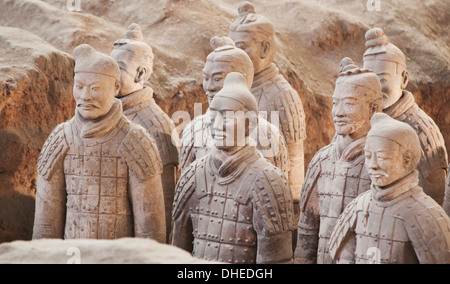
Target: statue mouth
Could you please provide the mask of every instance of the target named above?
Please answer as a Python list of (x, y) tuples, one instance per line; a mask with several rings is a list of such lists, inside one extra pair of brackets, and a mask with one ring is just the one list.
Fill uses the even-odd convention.
[(93, 104), (89, 104), (88, 102), (88, 104), (82, 103), (83, 104), (78, 104), (77, 107), (85, 110), (89, 110), (98, 109), (98, 107), (97, 106)]
[(348, 120), (334, 120), (334, 124), (340, 126), (344, 126), (350, 123), (349, 122)]
[(386, 173), (381, 171), (373, 171), (369, 170), (368, 173), (370, 176), (378, 179), (379, 178), (388, 177), (390, 176)]

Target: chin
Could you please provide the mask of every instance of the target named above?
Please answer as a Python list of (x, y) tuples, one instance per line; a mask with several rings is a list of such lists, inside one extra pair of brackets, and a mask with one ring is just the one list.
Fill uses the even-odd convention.
[(349, 135), (354, 133), (354, 127), (352, 126), (336, 126), (336, 133), (339, 135)]
[(95, 112), (88, 112), (80, 110), (79, 112), (82, 117), (89, 120), (93, 120), (99, 118), (101, 115), (99, 113)]
[(393, 183), (393, 181), (380, 178), (371, 178), (373, 184), (376, 186), (381, 188), (386, 187)]

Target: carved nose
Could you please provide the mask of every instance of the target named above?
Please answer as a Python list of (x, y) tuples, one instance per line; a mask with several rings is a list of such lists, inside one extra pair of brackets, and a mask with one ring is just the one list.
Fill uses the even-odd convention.
[(85, 86), (81, 92), (81, 94), (80, 98), (84, 100), (84, 101), (88, 101), (92, 99), (92, 97), (90, 93), (89, 88), (86, 87)]
[(333, 111), (335, 116), (344, 116), (345, 114), (345, 113), (344, 109), (343, 104), (339, 103), (336, 103), (333, 107)]
[(373, 169), (375, 170), (379, 168), (378, 164), (377, 163), (375, 155), (373, 155), (369, 158), (366, 158), (366, 165), (368, 169)]

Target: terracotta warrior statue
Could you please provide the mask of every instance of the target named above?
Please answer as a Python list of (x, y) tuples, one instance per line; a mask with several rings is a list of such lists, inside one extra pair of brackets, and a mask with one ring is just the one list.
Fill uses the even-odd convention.
[(70, 120), (59, 125), (54, 129), (44, 145), (37, 165), (38, 175), (36, 198), (36, 210), (33, 235), (33, 239), (48, 238), (81, 239), (115, 239), (125, 237), (151, 238), (164, 243), (166, 239), (164, 203), (161, 179), (162, 165), (156, 144), (153, 139), (144, 128), (128, 120), (123, 114), (121, 101), (115, 98), (121, 87), (119, 65), (110, 57), (98, 52), (88, 45), (79, 45), (74, 51), (75, 69), (73, 93), (76, 104), (75, 116)]
[(336, 131), (336, 135), (331, 143), (319, 150), (310, 162), (303, 187), (300, 203), (300, 220), (298, 224), (298, 232), (297, 247), (295, 253), (295, 263), (315, 263), (324, 264), (332, 263), (327, 247), (332, 230), (345, 207), (349, 203), (360, 194), (370, 188), (370, 180), (364, 167), (364, 147), (367, 134), (370, 128), (370, 119), (376, 112), (381, 111), (381, 87), (377, 76), (368, 69), (359, 69), (350, 58), (344, 58), (341, 62), (340, 73), (336, 83), (333, 99), (332, 115)]
[(292, 246), (292, 233), (295, 227), (292, 197), (287, 179), (280, 169), (274, 166), (253, 146), (249, 145), (250, 124), (257, 124), (258, 110), (256, 101), (248, 89), (244, 76), (236, 71), (227, 75), (222, 89), (214, 97), (210, 105), (211, 129), (214, 145), (210, 153), (192, 163), (182, 175), (177, 185), (173, 212), (174, 230), (172, 244), (191, 252), (195, 257), (232, 263), (291, 263), (293, 255)]
[[(290, 168), (288, 177), (293, 195), (297, 214), (301, 188), (304, 180), (304, 157), (303, 142), (306, 137), (306, 130), (305, 115), (301, 100), (298, 94), (279, 72), (273, 61), (276, 54), (276, 45), (274, 28), (271, 22), (263, 16), (255, 13), (255, 8), (252, 3), (246, 1), (241, 4), (238, 9), (239, 17), (230, 27), (230, 36), (236, 44), (236, 46), (247, 52), (253, 63), (255, 76), (251, 90), (257, 101), (260, 112), (267, 112), (267, 116), (270, 117), (272, 112), (278, 112), (279, 118), (279, 124), (286, 141), (288, 148), (290, 163)], [(272, 120), (268, 119), (270, 123), (274, 123)]]
[[(211, 46), (214, 50), (207, 57), (205, 66), (203, 70), (203, 86), (210, 104), (215, 95), (222, 89), (225, 77), (231, 72), (239, 72), (245, 76), (248, 88), (250, 88), (253, 81), (253, 65), (248, 55), (243, 51), (235, 46), (234, 42), (229, 37), (220, 37), (214, 36), (210, 42)], [(180, 164), (182, 173), (193, 162), (209, 153), (214, 143), (211, 134), (209, 125), (210, 121), (209, 108), (205, 114), (196, 117), (185, 127), (180, 143)], [(287, 175), (289, 171), (289, 164), (288, 149), (284, 137), (279, 131), (277, 127), (260, 116), (258, 120), (258, 126), (250, 130), (251, 143), (256, 143), (256, 147), (271, 163), (279, 168)]]
[[(450, 217), (450, 170), (449, 172), (446, 181), (446, 186), (445, 197), (443, 205), (444, 210)], [(450, 169), (450, 165), (449, 163), (449, 167)]]
[(398, 264), (450, 264), (450, 219), (445, 213), (441, 206), (425, 193), (419, 185), (419, 174), (416, 169), (419, 164), (422, 150), (419, 139), (414, 129), (407, 124), (394, 119), (384, 113), (377, 113), (372, 119), (372, 127), (367, 136), (365, 147), (365, 164), (372, 182), (371, 189), (359, 196), (347, 206), (332, 234), (329, 245), (331, 255), (339, 263), (350, 263), (365, 264), (369, 263)]
[(111, 56), (119, 66), (121, 74), (121, 89), (118, 96), (122, 103), (123, 107), (123, 112), (127, 118), (145, 128), (155, 140), (163, 165), (163, 171), (161, 176), (164, 194), (166, 213), (167, 237), (169, 238), (171, 230), (171, 214), (176, 182), (176, 174), (178, 162), (178, 153), (177, 142), (171, 140), (171, 134), (175, 127), (174, 123), (169, 117), (156, 103), (153, 97), (153, 91), (151, 87), (144, 87), (144, 83), (151, 77), (153, 70), (153, 54), (152, 49), (148, 44), (143, 41), (143, 35), (139, 25), (133, 24), (129, 26), (124, 39), (116, 41)]
[(423, 188), (424, 192), (432, 197), (437, 202), (442, 205), (444, 200), (445, 182), (448, 161), (444, 139), (439, 129), (433, 120), (422, 110), (416, 104), (413, 96), (410, 92), (405, 90), (409, 79), (409, 75), (406, 66), (406, 61), (405, 56), (401, 50), (390, 42), (381, 28), (373, 28), (366, 33), (366, 45), (367, 49), (364, 54), (363, 63), (364, 67), (372, 70), (378, 75), (382, 85), (383, 101), (383, 112), (389, 115), (393, 118), (408, 124), (415, 129), (419, 138), (422, 149), (421, 159), (418, 167), (419, 175), (419, 185)]

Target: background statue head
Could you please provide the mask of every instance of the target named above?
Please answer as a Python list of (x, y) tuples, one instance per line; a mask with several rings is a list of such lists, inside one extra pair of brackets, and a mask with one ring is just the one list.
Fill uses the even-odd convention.
[(247, 145), (247, 139), (250, 133), (250, 129), (252, 129), (257, 125), (258, 107), (256, 100), (251, 92), (249, 91), (245, 77), (241, 73), (235, 72), (231, 72), (226, 76), (223, 87), (217, 94), (212, 101), (210, 106), (211, 132), (215, 146), (221, 150), (228, 151), (237, 147), (241, 147)]
[(236, 47), (232, 39), (225, 37), (221, 37), (213, 36), (210, 41), (211, 46), (214, 50), (207, 57), (204, 69), (203, 70), (203, 87), (208, 97), (208, 100), (210, 104), (215, 95), (222, 89), (225, 78), (230, 72), (239, 72), (245, 76), (247, 86), (250, 89), (253, 82), (254, 71), (252, 62), (248, 55), (242, 50)]
[(75, 70), (73, 93), (77, 108), (78, 113), (86, 119), (96, 119), (103, 116), (109, 112), (113, 104), (115, 96), (119, 93), (120, 87), (120, 72), (119, 67), (115, 61), (109, 56), (96, 51), (90, 45), (84, 44), (75, 48), (74, 52), (75, 66)]
[(421, 154), (421, 148), (419, 139), (416, 133), (412, 127), (405, 123), (392, 118), (388, 115), (383, 113), (376, 113), (371, 120), (372, 127), (367, 136), (365, 147), (365, 165), (373, 184), (379, 187), (383, 187), (387, 186), (411, 173), (419, 165)]
[(409, 78), (409, 74), (406, 69), (406, 61), (405, 56), (401, 50), (391, 43), (381, 28), (373, 28), (367, 32), (365, 36), (366, 40), (366, 46), (367, 50), (364, 54), (363, 63), (363, 67), (371, 70), (378, 76), (381, 83), (383, 96), (383, 110), (391, 106), (401, 98), (403, 90), (407, 86)]
[(273, 61), (277, 52), (274, 28), (272, 23), (265, 17), (255, 13), (255, 6), (251, 3), (246, 1), (241, 3), (238, 9), (239, 15), (238, 19), (231, 24), (229, 37), (232, 38), (236, 45), (247, 53), (252, 60), (255, 74), (257, 74), (269, 67)]
[(336, 82), (335, 91), (333, 95), (333, 99), (332, 116), (336, 131), (338, 135), (349, 135), (357, 139), (365, 136), (370, 128), (370, 120), (374, 113), (381, 111), (382, 107), (381, 102), (381, 87), (377, 76), (369, 70), (365, 69), (361, 69), (356, 66), (351, 59), (347, 57), (341, 60), (339, 77)]
[(153, 61), (154, 57), (152, 49), (147, 43), (143, 41), (143, 35), (139, 25), (133, 23), (128, 28), (128, 30), (125, 34), (124, 39), (117, 40), (114, 44), (114, 48), (110, 55), (118, 63), (121, 73), (121, 79), (122, 87), (120, 91), (120, 96), (124, 96), (134, 92), (143, 88), (145, 81), (149, 80), (153, 72)]

